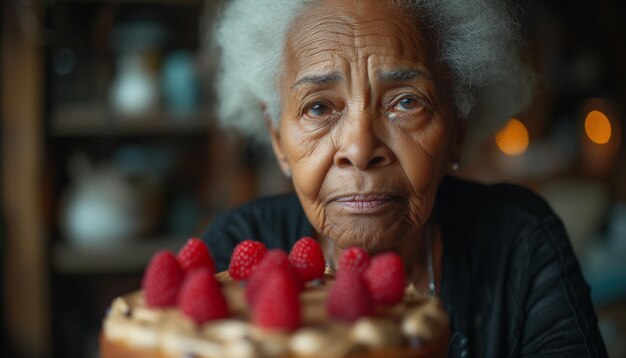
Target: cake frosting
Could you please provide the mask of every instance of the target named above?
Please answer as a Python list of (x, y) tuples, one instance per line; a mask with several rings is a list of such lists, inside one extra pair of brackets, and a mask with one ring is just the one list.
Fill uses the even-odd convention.
[(449, 319), (439, 299), (419, 294), (411, 285), (407, 288), (402, 302), (388, 307), (377, 307), (374, 317), (361, 317), (352, 323), (333, 319), (326, 313), (325, 304), (329, 289), (334, 279), (333, 270), (327, 270), (323, 279), (310, 282), (300, 296), (302, 311), (302, 327), (292, 332), (279, 332), (265, 330), (250, 323), (250, 313), (245, 298), (243, 283), (231, 280), (227, 271), (215, 275), (221, 283), (232, 314), (229, 318), (198, 324), (181, 313), (178, 308), (150, 308), (145, 304), (143, 291), (136, 291), (117, 298), (113, 301), (103, 324), (101, 358), (146, 357), (183, 357), (187, 358), (240, 357), (335, 357), (358, 356), (368, 357), (385, 356), (419, 357), (442, 356), (449, 336)]

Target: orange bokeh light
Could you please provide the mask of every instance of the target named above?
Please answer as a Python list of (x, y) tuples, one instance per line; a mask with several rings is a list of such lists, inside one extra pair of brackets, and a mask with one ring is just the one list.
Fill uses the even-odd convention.
[(588, 113), (584, 122), (585, 132), (590, 140), (595, 143), (600, 144), (604, 144), (608, 143), (611, 137), (611, 124), (607, 116), (603, 113), (597, 110), (593, 110)]
[(511, 156), (521, 155), (527, 150), (529, 143), (529, 134), (523, 123), (517, 119), (511, 118), (503, 128), (495, 134), (495, 140), (498, 147), (504, 154)]

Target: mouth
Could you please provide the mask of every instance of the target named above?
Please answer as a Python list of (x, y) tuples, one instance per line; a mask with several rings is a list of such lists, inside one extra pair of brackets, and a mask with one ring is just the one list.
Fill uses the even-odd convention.
[(374, 213), (384, 209), (385, 207), (398, 200), (398, 196), (385, 193), (360, 193), (358, 194), (349, 194), (336, 197), (329, 201), (328, 205), (334, 205), (355, 213)]

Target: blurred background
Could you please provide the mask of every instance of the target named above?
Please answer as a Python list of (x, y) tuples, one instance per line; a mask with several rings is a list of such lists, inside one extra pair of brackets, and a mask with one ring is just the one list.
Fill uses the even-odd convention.
[[(212, 85), (216, 56), (208, 40), (220, 1), (184, 0), (3, 0), (0, 9), (0, 68), (1, 206), (0, 211), (1, 356), (6, 357), (97, 357), (97, 340), (104, 311), (113, 297), (138, 288), (144, 265), (158, 248), (178, 249), (188, 237), (201, 235), (216, 213), (255, 197), (290, 190), (266, 148), (216, 127)], [(626, 32), (623, 1), (544, 0), (516, 0), (528, 41), (529, 61), (539, 76), (540, 88), (530, 108), (509, 121), (494, 134), (473, 137), (463, 159), (459, 175), (486, 183), (504, 181), (524, 184), (544, 196), (563, 219), (592, 291), (602, 333), (612, 357), (626, 357), (626, 152), (623, 142), (626, 110)]]

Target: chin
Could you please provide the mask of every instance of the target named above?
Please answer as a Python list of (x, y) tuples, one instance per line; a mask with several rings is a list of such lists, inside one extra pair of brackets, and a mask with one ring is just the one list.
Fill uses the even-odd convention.
[(379, 252), (391, 250), (399, 244), (399, 240), (392, 240), (390, 238), (399, 236), (393, 236), (379, 231), (381, 234), (372, 234), (372, 232), (366, 234), (362, 232), (351, 234), (343, 234), (336, 238), (331, 235), (330, 238), (339, 248), (344, 249), (357, 246), (362, 248), (371, 254)]
[(403, 238), (407, 237), (407, 233), (413, 232), (412, 227), (407, 226), (405, 221), (398, 220), (390, 226), (387, 223), (368, 220), (352, 220), (349, 224), (339, 225), (336, 221), (334, 225), (325, 232), (326, 236), (341, 249), (346, 249), (355, 246), (361, 247), (371, 254), (379, 252), (392, 250), (399, 245)]

